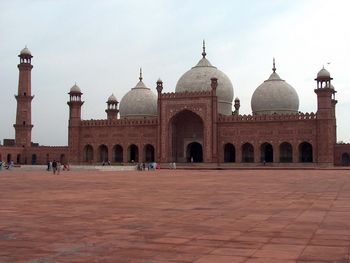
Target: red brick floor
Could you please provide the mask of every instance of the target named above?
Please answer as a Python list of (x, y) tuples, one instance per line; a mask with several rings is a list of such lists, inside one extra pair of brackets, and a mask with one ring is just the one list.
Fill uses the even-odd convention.
[(290, 170), (189, 171), (109, 172), (67, 171), (58, 176), (45, 171), (24, 171), (15, 169), (11, 171), (0, 171), (0, 262), (28, 262), (32, 263), (71, 262), (203, 262), (286, 263), (298, 262), (302, 263), (349, 262), (350, 232), (350, 171), (322, 170)]

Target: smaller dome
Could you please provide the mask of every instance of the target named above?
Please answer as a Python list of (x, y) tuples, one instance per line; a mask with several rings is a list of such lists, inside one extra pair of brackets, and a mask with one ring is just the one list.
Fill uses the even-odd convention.
[(76, 82), (73, 87), (70, 89), (70, 93), (81, 93), (81, 92), (80, 88), (76, 85)]
[(31, 57), (31, 52), (30, 51), (27, 47), (26, 45), (25, 48), (24, 48), (20, 51), (20, 55), (30, 55)]
[(330, 78), (330, 74), (328, 70), (327, 71), (324, 67), (317, 73), (317, 77), (318, 79), (321, 78)]
[(281, 79), (279, 75), (276, 73), (275, 60), (273, 60), (273, 72), (267, 80), (266, 80), (255, 90), (251, 99), (251, 107), (254, 115), (273, 114), (293, 114), (298, 112), (299, 106), (299, 98), (297, 93), (294, 88), (285, 81)]
[(110, 95), (107, 102), (115, 102), (113, 103), (118, 102), (115, 96), (114, 95), (113, 93), (111, 96)]
[(142, 72), (140, 68), (140, 74), (139, 81), (134, 88), (125, 94), (121, 100), (119, 105), (120, 115), (121, 118), (129, 118), (131, 119), (136, 118), (140, 118), (157, 117), (157, 101), (158, 97), (143, 83), (142, 79)]

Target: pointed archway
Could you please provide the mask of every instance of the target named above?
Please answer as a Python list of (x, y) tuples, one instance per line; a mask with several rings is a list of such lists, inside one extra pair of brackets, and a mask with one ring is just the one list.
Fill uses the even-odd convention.
[(138, 147), (134, 144), (133, 144), (128, 147), (128, 162), (134, 163), (135, 162), (139, 162), (139, 152)]
[(225, 143), (224, 150), (224, 162), (235, 162), (235, 148), (233, 144), (229, 143), (227, 143), (226, 145)]
[(299, 145), (299, 158), (300, 162), (313, 162), (313, 148), (311, 144), (307, 142), (304, 142)]
[(193, 112), (189, 110), (183, 110), (178, 113), (170, 120), (169, 125), (169, 155), (171, 156), (171, 160), (177, 162), (187, 162), (191, 161), (191, 157), (193, 157), (193, 161), (202, 162), (204, 159), (203, 153), (205, 152), (203, 148), (204, 142), (204, 127), (203, 122), (200, 116)]
[(268, 162), (273, 162), (273, 148), (271, 144), (269, 143), (263, 143), (261, 146), (261, 162), (265, 162), (270, 163)]
[(83, 150), (83, 161), (89, 163), (93, 161), (93, 147), (90, 145), (85, 145), (84, 149)]
[(155, 160), (155, 151), (153, 145), (149, 144), (147, 144), (146, 146), (145, 144), (144, 151), (144, 161), (147, 162), (154, 162)]
[(350, 164), (350, 157), (348, 153), (343, 153), (341, 159), (342, 157), (341, 164), (342, 162), (342, 166), (349, 166)]
[(291, 144), (287, 142), (282, 142), (279, 147), (280, 153), (280, 162), (283, 163), (289, 163), (293, 162), (293, 149)]
[(253, 145), (249, 143), (246, 143), (242, 145), (242, 162), (245, 163), (253, 163), (254, 161), (254, 149)]

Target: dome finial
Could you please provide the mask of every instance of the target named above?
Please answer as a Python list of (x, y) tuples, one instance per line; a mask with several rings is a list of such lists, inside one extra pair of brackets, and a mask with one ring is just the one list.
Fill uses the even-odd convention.
[(203, 50), (202, 55), (204, 59), (206, 57), (205, 46), (205, 40), (203, 40)]
[(143, 78), (142, 75), (142, 68), (140, 66), (140, 74), (139, 79), (141, 82)]
[(272, 69), (275, 74), (276, 71), (275, 62), (275, 58), (273, 58), (273, 68)]

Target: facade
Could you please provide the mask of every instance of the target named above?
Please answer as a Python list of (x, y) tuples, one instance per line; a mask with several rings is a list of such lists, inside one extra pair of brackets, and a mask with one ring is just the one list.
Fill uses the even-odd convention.
[(20, 54), (18, 95), (16, 95), (17, 105), (16, 121), (14, 125), (16, 134), (14, 142), (7, 139), (8, 145), (0, 146), (0, 159), (21, 164), (42, 164), (54, 159), (77, 164), (95, 164), (109, 161), (113, 164), (135, 163), (139, 162), (182, 163), (190, 162), (238, 166), (258, 165), (269, 163), (278, 166), (319, 166), (350, 165), (350, 144), (336, 144), (336, 92), (332, 84), (330, 73), (324, 68), (318, 72), (316, 79), (317, 113), (299, 113), (299, 97), (295, 90), (277, 74), (274, 61), (271, 76), (256, 89), (251, 99), (252, 115), (239, 115), (240, 101), (234, 97), (233, 85), (227, 76), (208, 61), (204, 45), (202, 57), (198, 63), (180, 77), (174, 92), (168, 93), (163, 92), (163, 82), (159, 79), (156, 83), (156, 94), (144, 84), (141, 70), (138, 83), (119, 102), (113, 94), (107, 99), (106, 120), (81, 120), (81, 112), (83, 104), (81, 89), (75, 84), (70, 90), (68, 103), (69, 108), (68, 147), (51, 147), (35, 145), (31, 141), (31, 104), (33, 97), (31, 93), (31, 85), (32, 55), (26, 47)]

